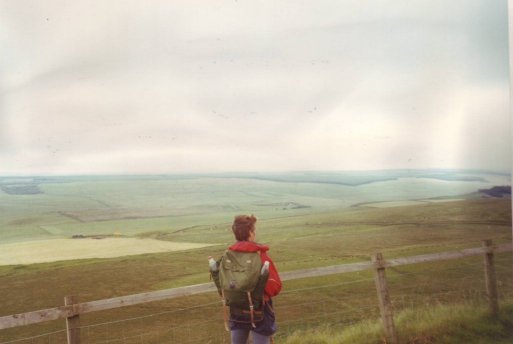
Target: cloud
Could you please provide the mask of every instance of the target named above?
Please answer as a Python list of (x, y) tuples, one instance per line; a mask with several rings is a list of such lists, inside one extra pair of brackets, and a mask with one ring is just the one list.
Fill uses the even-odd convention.
[(345, 169), (421, 167), (481, 167), (508, 168), (511, 164), (511, 134), (507, 101), (508, 83), (507, 27), (506, 4), (481, 0), (447, 2), (416, 0), (405, 3), (355, 1), (320, 1), (313, 4), (290, 1), (271, 2), (225, 1), (152, 2), (151, 6), (139, 1), (55, 1), (22, 3), (7, 1), (0, 3), (0, 47), (4, 52), (0, 65), (0, 143), (1, 173), (165, 172), (215, 170)]

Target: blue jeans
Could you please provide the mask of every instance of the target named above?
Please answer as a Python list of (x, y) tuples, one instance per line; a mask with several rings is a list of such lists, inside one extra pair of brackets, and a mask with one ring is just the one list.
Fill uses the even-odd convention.
[(265, 336), (257, 333), (248, 329), (235, 329), (231, 330), (231, 344), (246, 344), (249, 336), (250, 331), (252, 333), (253, 343), (254, 344), (270, 344), (270, 336)]

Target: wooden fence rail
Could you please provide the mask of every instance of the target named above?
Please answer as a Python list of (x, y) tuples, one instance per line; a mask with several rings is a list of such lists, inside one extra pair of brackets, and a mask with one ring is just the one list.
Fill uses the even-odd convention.
[[(383, 320), (389, 344), (397, 341), (395, 333), (389, 333), (387, 329), (393, 329), (393, 316), (390, 307), (388, 292), (384, 272), (386, 268), (391, 267), (444, 260), (457, 259), (470, 256), (481, 255), (485, 256), (485, 264), (487, 280), (487, 292), (489, 296), (492, 311), (496, 312), (498, 308), (495, 281), (495, 273), (493, 269), (493, 254), (498, 253), (512, 251), (512, 243), (492, 246), (491, 241), (486, 240), (482, 247), (466, 249), (455, 251), (384, 260), (380, 253), (373, 256), (372, 261), (346, 264), (284, 272), (280, 274), (282, 281), (368, 270), (376, 270), (376, 285), (382, 309)], [(201, 284), (137, 294), (81, 303), (70, 297), (66, 297), (64, 306), (0, 317), (0, 330), (60, 319), (66, 319), (68, 332), (68, 344), (77, 344), (80, 340), (76, 330), (79, 325), (79, 315), (87, 313), (156, 301), (166, 300), (185, 296), (212, 292), (216, 290), (215, 285), (212, 282)]]

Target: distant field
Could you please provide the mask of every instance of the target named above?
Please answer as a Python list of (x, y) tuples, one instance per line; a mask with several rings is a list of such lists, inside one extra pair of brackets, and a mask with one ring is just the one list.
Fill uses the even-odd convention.
[(79, 259), (104, 258), (110, 258), (133, 255), (164, 252), (181, 251), (206, 247), (211, 245), (192, 243), (179, 243), (149, 239), (119, 238), (104, 238), (100, 239), (85, 238), (81, 239), (57, 239), (34, 241), (29, 241), (14, 243), (0, 245), (0, 265), (21, 265)]
[(286, 218), (348, 208), (357, 204), (368, 203), (387, 205), (401, 205), (392, 202), (413, 202), (440, 197), (451, 198), (466, 198), (477, 190), (510, 183), (508, 174), (476, 171), (426, 170), (402, 170), (396, 171), (330, 172), (298, 172), (278, 174), (253, 173), (239, 174), (146, 176), (8, 177), (0, 177), (0, 244), (71, 237), (78, 234), (93, 235), (107, 235), (118, 232), (125, 236), (143, 236), (158, 232), (168, 235), (199, 226), (228, 223), (238, 213), (253, 213), (263, 220)]
[(435, 200), (437, 199), (429, 200), (431, 199), (423, 200), (417, 200), (397, 201), (377, 202), (373, 202), (361, 204), (359, 206), (371, 207), (382, 208), (396, 207), (405, 206), (419, 205), (429, 203), (437, 203), (452, 202), (465, 200), (460, 198), (456, 198), (454, 199), (441, 199)]

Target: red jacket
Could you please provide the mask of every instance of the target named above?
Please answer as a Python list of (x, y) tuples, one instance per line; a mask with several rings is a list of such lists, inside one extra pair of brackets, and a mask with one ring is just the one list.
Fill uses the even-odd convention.
[(259, 244), (251, 241), (239, 241), (228, 248), (233, 251), (246, 252), (260, 252), (261, 262), (270, 261), (269, 272), (269, 277), (264, 291), (266, 300), (277, 295), (278, 295), (282, 287), (282, 283), (276, 268), (271, 258), (267, 255), (267, 251), (270, 250), (268, 246)]

